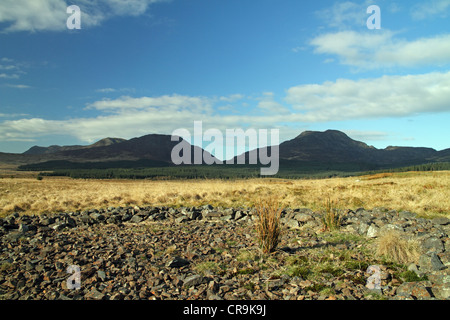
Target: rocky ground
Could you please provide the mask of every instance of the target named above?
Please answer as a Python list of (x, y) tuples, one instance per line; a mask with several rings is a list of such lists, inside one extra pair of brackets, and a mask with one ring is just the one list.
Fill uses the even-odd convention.
[[(60, 299), (145, 300), (173, 299), (332, 300), (387, 299), (450, 299), (450, 222), (448, 218), (425, 219), (416, 217), (413, 213), (392, 211), (381, 208), (370, 210), (361, 209), (347, 212), (338, 232), (322, 232), (321, 215), (308, 209), (287, 209), (282, 213), (283, 235), (277, 250), (270, 254), (261, 254), (254, 231), (254, 215), (252, 209), (224, 209), (204, 206), (198, 208), (128, 207), (34, 216), (12, 214), (0, 220), (0, 299), (13, 300), (17, 299), (46, 300)], [(375, 255), (376, 240), (387, 230), (396, 230), (407, 237), (419, 240), (422, 252), (418, 264), (402, 265)], [(373, 265), (377, 266), (380, 288), (371, 289), (367, 288), (368, 278), (375, 275), (368, 268)], [(78, 289), (71, 288), (75, 274), (66, 272), (69, 266), (78, 266), (81, 273)]]

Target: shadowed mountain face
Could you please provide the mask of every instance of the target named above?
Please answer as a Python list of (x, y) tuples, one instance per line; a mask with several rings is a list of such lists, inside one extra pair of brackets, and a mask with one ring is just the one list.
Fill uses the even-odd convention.
[(92, 162), (127, 161), (148, 160), (152, 160), (159, 164), (164, 163), (171, 166), (172, 162), (171, 155), (173, 147), (180, 144), (184, 146), (183, 150), (190, 150), (192, 162), (196, 153), (204, 153), (215, 159), (215, 158), (201, 148), (191, 145), (184, 140), (176, 141), (171, 141), (171, 135), (152, 134), (128, 140), (115, 138), (109, 138), (103, 139), (89, 146), (60, 146), (40, 147), (36, 146), (21, 154), (4, 153), (0, 153), (0, 163), (15, 164), (20, 165), (53, 161)]
[[(310, 131), (305, 131), (295, 138), (284, 142), (279, 145), (279, 159), (285, 163), (292, 162), (345, 163), (356, 163), (380, 165), (405, 165), (437, 161), (450, 161), (450, 149), (438, 151), (431, 148), (409, 147), (388, 147), (384, 149), (378, 149), (359, 141), (353, 140), (344, 133), (336, 130), (328, 130), (324, 132)], [(248, 151), (245, 155), (245, 159), (248, 159)]]
[[(295, 138), (284, 142), (279, 145), (279, 156), (281, 163), (289, 163), (294, 164), (302, 162), (327, 163), (336, 163), (371, 164), (377, 166), (391, 166), (450, 161), (450, 149), (439, 151), (429, 148), (405, 147), (388, 147), (384, 149), (378, 149), (361, 142), (352, 139), (342, 132), (334, 130), (328, 130), (324, 132), (306, 131)], [(78, 162), (94, 162), (151, 160), (168, 165), (172, 165), (171, 153), (175, 146), (181, 144), (185, 146), (184, 150), (190, 150), (192, 162), (196, 152), (204, 153), (213, 158), (209, 153), (184, 141), (172, 141), (170, 135), (151, 134), (128, 140), (117, 138), (106, 138), (87, 146), (67, 146), (33, 147), (22, 154), (0, 153), (0, 163), (14, 164), (18, 165), (60, 160)], [(248, 151), (245, 155), (245, 164), (249, 163)]]
[(33, 155), (42, 154), (49, 154), (64, 151), (76, 150), (81, 149), (87, 149), (104, 146), (107, 146), (125, 141), (125, 139), (117, 138), (105, 138), (100, 140), (93, 144), (86, 146), (77, 145), (71, 146), (62, 146), (54, 145), (47, 147), (33, 146), (22, 154), (35, 154)]

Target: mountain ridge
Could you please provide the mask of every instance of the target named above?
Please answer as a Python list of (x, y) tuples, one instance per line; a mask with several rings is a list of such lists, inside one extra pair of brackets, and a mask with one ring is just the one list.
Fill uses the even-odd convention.
[[(354, 163), (375, 166), (396, 166), (436, 162), (443, 162), (450, 161), (450, 148), (439, 151), (432, 148), (422, 147), (404, 147), (390, 146), (383, 149), (378, 149), (365, 143), (351, 138), (343, 132), (336, 130), (327, 130), (325, 131), (304, 131), (294, 138), (283, 142), (279, 144), (279, 155), (280, 163), (287, 163), (292, 166), (296, 166), (302, 163)], [(105, 138), (86, 146), (65, 146), (33, 147), (21, 154), (5, 153), (0, 153), (0, 163), (23, 165), (41, 163), (51, 161), (68, 161), (78, 163), (121, 161), (133, 161), (150, 160), (156, 163), (165, 163), (172, 166), (171, 154), (174, 147), (180, 143), (186, 148), (190, 148), (192, 163), (194, 153), (198, 152), (207, 153), (204, 149), (191, 145), (186, 140), (172, 141), (172, 135), (156, 134), (150, 134), (130, 139), (114, 138)], [(244, 156), (248, 165), (248, 151), (239, 156)], [(271, 151), (271, 147), (267, 148)]]

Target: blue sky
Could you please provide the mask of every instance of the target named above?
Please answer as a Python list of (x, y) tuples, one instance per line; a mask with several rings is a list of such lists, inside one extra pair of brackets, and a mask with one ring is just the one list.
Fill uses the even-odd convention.
[[(185, 128), (193, 132), (194, 121), (203, 121), (203, 129), (216, 128), (222, 131), (235, 128), (280, 129), (280, 142), (295, 137), (305, 130), (342, 130), (352, 138), (380, 148), (390, 146), (426, 146), (441, 150), (450, 147), (450, 0), (412, 1), (387, 1), (211, 0), (1, 0), (0, 5), (0, 152), (22, 152), (33, 146), (89, 144), (105, 137), (131, 138), (152, 133), (171, 134), (175, 129)], [(81, 30), (69, 30), (66, 25), (68, 5), (78, 5), (81, 10)], [(368, 30), (366, 22), (371, 15), (365, 11), (373, 3), (381, 9), (381, 29)]]

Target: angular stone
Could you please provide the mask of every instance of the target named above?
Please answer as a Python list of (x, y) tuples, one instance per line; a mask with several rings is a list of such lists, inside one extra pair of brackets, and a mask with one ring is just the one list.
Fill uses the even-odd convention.
[(298, 222), (305, 223), (309, 221), (315, 220), (314, 219), (311, 214), (301, 213), (299, 213), (294, 216), (294, 219), (298, 221)]
[(25, 232), (29, 231), (29, 227), (25, 224), (21, 223), (19, 226), (18, 231), (21, 232)]
[(379, 235), (383, 235), (389, 232), (404, 232), (404, 230), (401, 226), (393, 224), (387, 224), (382, 227), (381, 227), (379, 231)]
[(432, 222), (435, 224), (441, 225), (445, 225), (450, 224), (450, 219), (446, 217), (440, 217), (432, 219)]
[(58, 231), (62, 230), (67, 227), (69, 226), (66, 223), (62, 222), (57, 222), (49, 226), (51, 228), (56, 231)]
[(175, 268), (179, 268), (187, 265), (190, 264), (190, 261), (182, 258), (178, 256), (175, 256), (166, 263), (167, 268), (168, 267)]
[(85, 295), (85, 299), (92, 300), (103, 300), (105, 296), (104, 294), (100, 292), (94, 287)]
[(444, 251), (444, 245), (442, 241), (439, 238), (435, 237), (431, 237), (427, 239), (422, 243), (422, 248), (426, 251), (424, 252), (429, 252), (440, 253)]
[(444, 283), (442, 284), (436, 284), (432, 286), (431, 290), (434, 296), (439, 299), (449, 299), (450, 297), (450, 283)]
[(41, 219), (39, 223), (42, 225), (47, 226), (52, 224), (55, 223), (55, 219), (51, 217), (47, 218), (45, 218)]
[(199, 275), (192, 275), (192, 276), (185, 278), (183, 282), (183, 286), (186, 287), (190, 287), (198, 285), (204, 282), (204, 277), (203, 277)]
[(130, 220), (130, 222), (135, 223), (139, 223), (143, 221), (143, 218), (142, 217), (138, 215), (134, 215)]
[(421, 272), (420, 272), (417, 265), (413, 263), (409, 264), (407, 270), (410, 271), (414, 272), (418, 277), (421, 277), (425, 274)]
[(429, 292), (432, 291), (428, 288), (422, 285), (418, 285), (414, 286), (411, 292), (411, 295), (419, 300), (428, 299), (432, 297), (432, 294)]
[(184, 216), (182, 216), (175, 218), (175, 222), (177, 223), (181, 223), (189, 221), (189, 218), (188, 217), (183, 215)]
[(370, 225), (367, 231), (367, 237), (371, 238), (375, 238), (377, 237), (379, 232), (379, 228), (377, 227), (373, 224), (371, 225)]
[(402, 218), (406, 218), (411, 219), (415, 217), (416, 215), (416, 214), (409, 211), (400, 211), (399, 213), (399, 217)]
[(206, 211), (202, 212), (202, 216), (206, 218), (218, 218), (224, 215), (223, 212), (215, 211), (204, 210)]
[(429, 254), (424, 254), (420, 256), (419, 261), (420, 270), (423, 271), (438, 271), (443, 269), (446, 268), (439, 258), (435, 253), (431, 253)]
[(366, 234), (369, 228), (369, 225), (368, 224), (363, 222), (358, 225), (357, 224), (356, 230), (358, 233), (358, 234), (362, 235)]
[(242, 211), (238, 210), (240, 211), (236, 211), (235, 216), (235, 220), (238, 220), (244, 217), (245, 215)]
[(285, 219), (284, 224), (287, 226), (291, 228), (298, 228), (299, 226), (299, 222), (297, 220), (291, 219), (287, 219), (287, 222)]
[(102, 214), (98, 212), (94, 212), (89, 215), (92, 219), (99, 221), (101, 221), (105, 220), (105, 216)]
[(187, 218), (192, 220), (201, 219), (202, 216), (200, 212), (196, 211), (191, 211), (186, 213)]

